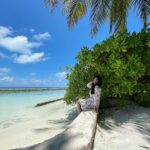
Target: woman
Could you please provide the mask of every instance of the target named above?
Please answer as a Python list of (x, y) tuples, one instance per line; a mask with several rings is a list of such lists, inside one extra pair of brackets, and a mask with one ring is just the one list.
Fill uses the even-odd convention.
[(100, 102), (101, 90), (101, 86), (102, 82), (101, 77), (97, 76), (95, 76), (94, 80), (88, 83), (87, 86), (87, 87), (91, 89), (89, 92), (90, 97), (85, 99), (80, 99), (77, 101), (77, 105), (78, 111), (79, 113), (84, 110), (90, 109), (94, 109), (95, 112), (98, 112), (98, 107)]

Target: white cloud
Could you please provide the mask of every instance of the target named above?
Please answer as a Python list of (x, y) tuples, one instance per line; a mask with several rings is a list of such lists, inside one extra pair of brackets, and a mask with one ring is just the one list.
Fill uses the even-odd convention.
[(45, 81), (47, 80), (42, 80), (34, 78), (18, 78), (17, 80), (16, 78), (14, 84), (22, 85), (20, 84), (25, 85), (31, 85), (29, 86), (38, 85), (42, 85), (48, 82)]
[(29, 42), (28, 38), (25, 36), (20, 36), (10, 37), (8, 36), (4, 37), (0, 35), (0, 47), (4, 48), (12, 52), (23, 53), (30, 53), (32, 49), (32, 48), (36, 48), (41, 46), (42, 44), (43, 43), (37, 42)]
[(4, 68), (0, 68), (0, 76), (1, 76), (10, 72), (12, 70), (10, 68), (2, 67)]
[(35, 53), (27, 54), (23, 54), (19, 56), (15, 56), (14, 58), (14, 62), (18, 63), (19, 64), (35, 63), (37, 62), (46, 60), (46, 58), (44, 58), (44, 52), (40, 52), (42, 53)]
[(0, 78), (0, 83), (3, 84), (7, 84), (9, 81), (9, 86), (11, 82), (12, 85), (24, 86), (28, 86), (26, 85), (30, 86), (39, 85), (37, 86), (41, 85), (39, 86), (46, 84), (47, 83), (46, 80), (42, 80), (34, 78), (17, 78), (9, 76), (5, 76)]
[[(33, 48), (37, 48), (43, 45), (44, 44), (40, 41), (35, 41), (37, 42), (31, 41), (29, 41), (28, 37), (21, 35), (17, 36), (13, 36), (14, 31), (13, 30), (11, 27), (8, 27), (0, 26), (0, 47), (4, 48), (8, 50), (12, 53), (11, 57), (9, 57), (4, 54), (0, 52), (0, 58), (9, 58), (13, 60), (15, 62), (21, 64), (33, 63), (45, 60), (48, 58), (44, 58), (44, 52), (33, 53)], [(51, 35), (47, 32), (44, 33), (35, 35), (34, 34), (34, 38), (38, 40), (45, 40), (49, 38), (50, 36)], [(34, 32), (35, 31), (32, 27), (30, 30), (30, 32)]]
[(23, 53), (30, 53), (33, 48), (36, 48), (41, 46), (43, 44), (40, 42), (33, 42), (29, 41), (28, 37), (22, 35), (18, 36), (12, 36), (13, 31), (11, 27), (7, 28), (9, 27), (0, 26), (0, 47), (4, 48), (12, 52)]
[(33, 38), (40, 41), (41, 40), (46, 40), (50, 38), (52, 36), (47, 32), (43, 33), (42, 33), (34, 35)]
[(13, 31), (11, 27), (8, 27), (0, 26), (0, 38), (8, 36), (8, 35), (12, 35)]
[(56, 76), (60, 79), (65, 79), (66, 77), (67, 72), (63, 71), (65, 72), (60, 72), (56, 73)]
[(26, 86), (32, 86), (32, 87), (36, 86), (40, 86), (47, 87), (45, 86), (56, 87), (64, 87), (66, 86), (66, 82), (68, 81), (64, 80), (61, 80), (56, 77), (56, 75), (57, 74), (52, 74), (55, 75), (55, 76), (52, 76), (46, 79), (39, 79), (35, 77), (37, 76), (29, 76), (26, 78), (18, 78), (10, 76), (1, 76), (0, 79), (0, 86), (23, 86), (21, 87)]
[(0, 82), (10, 82), (14, 81), (14, 78), (9, 76), (4, 77), (0, 78)]

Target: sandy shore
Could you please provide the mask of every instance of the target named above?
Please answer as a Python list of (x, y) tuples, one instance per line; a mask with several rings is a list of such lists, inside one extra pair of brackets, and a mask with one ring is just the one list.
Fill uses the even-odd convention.
[[(94, 150), (150, 150), (150, 108), (140, 107), (132, 103), (130, 105), (120, 110), (116, 110), (115, 108), (110, 109), (104, 112), (104, 114), (100, 114), (100, 117), (97, 126), (96, 134), (94, 144)], [(0, 129), (0, 150), (5, 150), (21, 148), (27, 147), (44, 141), (53, 137), (63, 131), (64, 131), (68, 124), (70, 124), (74, 118), (73, 113), (75, 107), (70, 107), (70, 114), (67, 110), (64, 101), (61, 100), (38, 108), (40, 115), (37, 119), (26, 121), (26, 123), (23, 122), (7, 128)], [(47, 109), (52, 111), (49, 111), (49, 115), (41, 117), (43, 111), (47, 110)]]
[(105, 111), (104, 115), (100, 115), (101, 119), (100, 118), (97, 127), (95, 140), (94, 145), (94, 150), (150, 150), (150, 108), (148, 108), (140, 107), (134, 104), (131, 104), (125, 108), (121, 110), (110, 109), (106, 111)]
[[(54, 110), (53, 111), (49, 111), (50, 115), (51, 116), (45, 116), (38, 118), (34, 120), (30, 120), (22, 123), (17, 124), (8, 128), (6, 128), (0, 129), (0, 150), (6, 150), (18, 148), (22, 147), (26, 147), (31, 145), (39, 143), (56, 135), (64, 130), (67, 126), (67, 125), (71, 123), (73, 118), (67, 118), (69, 117), (65, 107), (66, 107), (64, 101), (60, 100), (62, 101), (57, 101), (57, 102), (46, 105), (39, 108), (34, 108), (36, 109), (40, 109), (41, 113), (46, 110)], [(53, 109), (56, 108), (58, 109)]]

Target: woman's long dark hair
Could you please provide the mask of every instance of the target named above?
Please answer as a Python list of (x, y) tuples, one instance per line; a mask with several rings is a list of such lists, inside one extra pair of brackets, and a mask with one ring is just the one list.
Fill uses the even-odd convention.
[(101, 87), (102, 83), (102, 78), (101, 77), (97, 75), (97, 76), (94, 77), (97, 78), (98, 78), (98, 82), (95, 86), (94, 81), (91, 88), (91, 94), (94, 94), (95, 91), (94, 90), (96, 85), (100, 87)]

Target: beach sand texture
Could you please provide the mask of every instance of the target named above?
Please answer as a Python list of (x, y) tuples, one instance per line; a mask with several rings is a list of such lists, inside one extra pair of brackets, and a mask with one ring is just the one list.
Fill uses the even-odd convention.
[(104, 116), (100, 115), (101, 118), (98, 123), (96, 133), (94, 145), (94, 150), (150, 150), (150, 108), (146, 108), (138, 106), (136, 104), (132, 104), (121, 110), (110, 109), (105, 112)]
[(49, 116), (38, 117), (37, 119), (26, 121), (26, 123), (20, 123), (14, 126), (7, 128), (0, 129), (0, 150), (7, 150), (14, 149), (22, 147), (25, 147), (42, 142), (45, 140), (50, 138), (58, 134), (63, 131), (64, 131), (67, 126), (72, 120), (73, 119), (68, 119), (68, 115), (66, 112), (65, 104), (63, 100), (62, 100), (55, 102), (41, 107), (39, 108), (33, 108), (36, 109), (40, 109), (39, 113), (41, 114), (44, 110), (45, 111), (49, 110)]
[[(104, 114), (100, 114), (99, 119), (97, 126), (94, 144), (94, 150), (150, 150), (150, 108), (146, 108), (138, 106), (132, 103), (130, 105), (120, 110), (117, 110), (114, 108), (107, 110)], [(71, 123), (72, 119), (68, 119), (68, 114), (66, 113), (64, 100), (63, 102), (62, 100), (40, 107), (41, 112), (47, 109), (52, 110), (50, 109), (58, 107), (55, 112), (49, 112), (51, 116), (44, 116), (39, 119), (35, 120), (26, 122), (26, 124), (18, 124), (17, 126), (13, 126), (2, 130), (0, 130), (0, 150), (4, 150), (24, 148), (38, 143), (41, 143), (46, 140), (51, 138), (65, 130), (66, 127)]]

